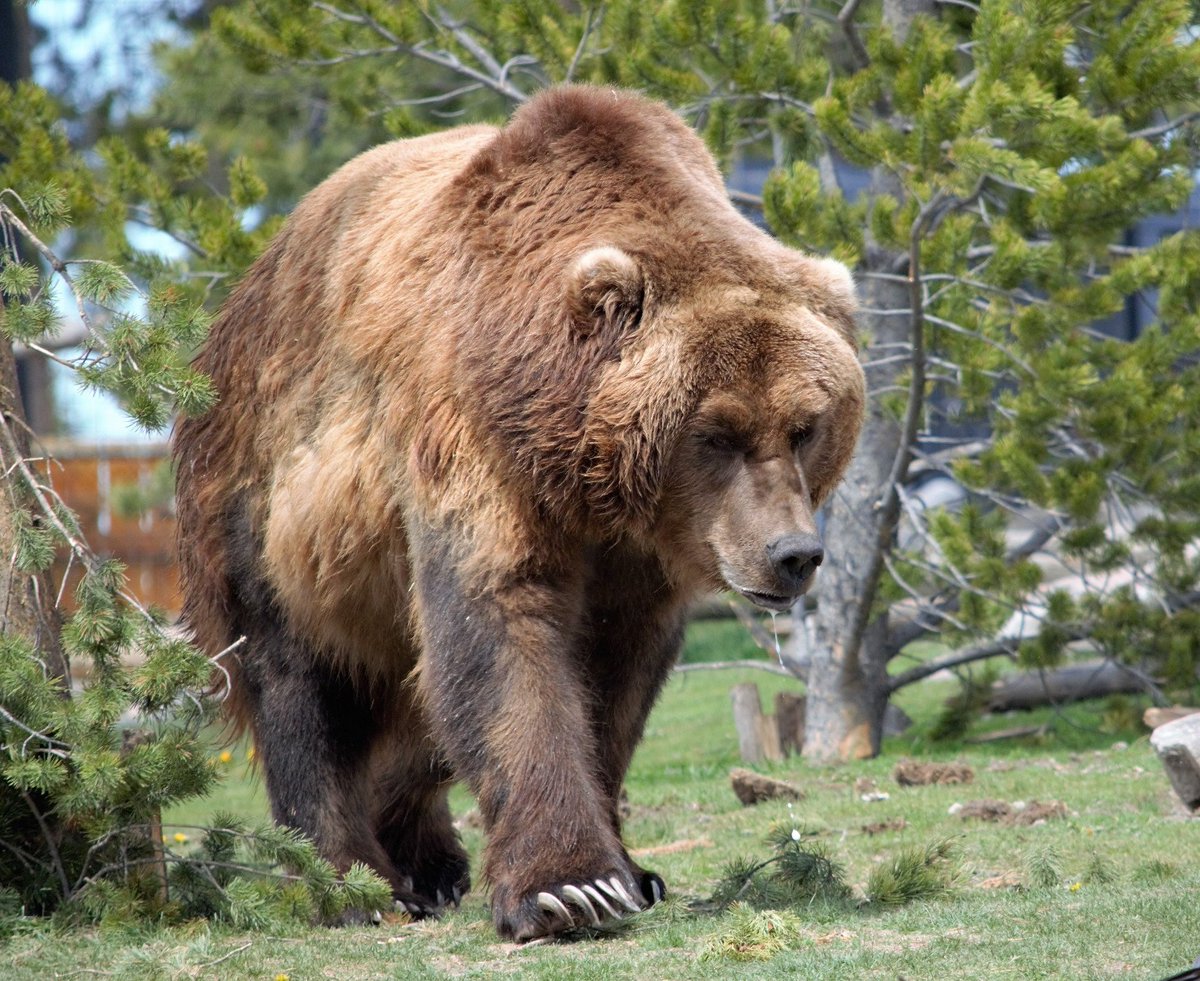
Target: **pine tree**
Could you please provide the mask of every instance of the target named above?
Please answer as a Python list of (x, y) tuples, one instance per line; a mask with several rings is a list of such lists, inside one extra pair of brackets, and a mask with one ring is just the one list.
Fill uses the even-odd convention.
[[(215, 915), (245, 926), (290, 916), (338, 917), (349, 907), (376, 909), (390, 905), (390, 891), (370, 870), (356, 869), (340, 878), (307, 841), (279, 828), (247, 829), (220, 818), (191, 856), (164, 845), (158, 820), (163, 806), (207, 792), (217, 773), (201, 734), (220, 708), (206, 692), (227, 651), (207, 657), (168, 629), (160, 612), (144, 608), (126, 589), (121, 564), (96, 558), (54, 487), (54, 473), (21, 421), (12, 367), (14, 340), (36, 349), (64, 323), (63, 302), (87, 332), (82, 354), (71, 360), (43, 351), (77, 372), (82, 384), (113, 392), (142, 427), (161, 429), (175, 413), (203, 412), (217, 398), (210, 381), (187, 365), (229, 276), (242, 270), (269, 237), (271, 224), (247, 232), (241, 219), (265, 190), (249, 166), (238, 160), (229, 168), (229, 196), (213, 194), (200, 178), (208, 164), (205, 152), (158, 129), (104, 141), (84, 154), (69, 145), (56, 103), (34, 84), (0, 85), (0, 467), (0, 544), (9, 558), (0, 596), (0, 908), (42, 912), (65, 908), (80, 917)], [(183, 243), (196, 261), (175, 263), (133, 247), (130, 224), (153, 227)], [(75, 591), (75, 612), (60, 626), (55, 603), (66, 587), (48, 573), (59, 552), (84, 573)], [(72, 691), (68, 657), (86, 679)]]

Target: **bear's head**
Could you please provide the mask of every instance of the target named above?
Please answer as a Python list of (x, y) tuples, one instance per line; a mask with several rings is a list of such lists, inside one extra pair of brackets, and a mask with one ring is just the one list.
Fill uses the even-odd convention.
[(526, 104), (456, 179), (442, 212), (452, 226), (453, 294), (463, 306), (456, 346), (463, 398), (497, 468), (552, 521), (602, 537), (651, 542), (679, 581), (695, 587), (732, 587), (769, 609), (786, 607), (806, 587), (822, 557), (813, 514), (845, 471), (862, 422), (865, 385), (854, 342), (852, 279), (843, 265), (788, 249), (743, 218), (730, 204), (720, 173), (701, 140), (666, 107), (630, 93), (578, 86), (548, 90)]
[(615, 330), (627, 340), (601, 373), (586, 409), (586, 440), (590, 454), (586, 485), (594, 513), (651, 540), (674, 579), (709, 588), (732, 588), (765, 609), (786, 610), (810, 585), (824, 554), (814, 515), (847, 468), (862, 422), (866, 394), (853, 336), (853, 286), (847, 269), (837, 262), (804, 256), (761, 237), (748, 257), (734, 244), (725, 263), (702, 265), (703, 273), (664, 283), (653, 255), (609, 245), (589, 250), (578, 261), (567, 294), (575, 299), (582, 329), (593, 335)]

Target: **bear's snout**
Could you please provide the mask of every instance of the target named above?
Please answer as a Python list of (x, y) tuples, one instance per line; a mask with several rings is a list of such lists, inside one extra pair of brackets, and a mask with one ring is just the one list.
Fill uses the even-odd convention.
[(797, 596), (806, 588), (824, 557), (823, 543), (815, 533), (802, 532), (784, 535), (766, 546), (766, 553), (783, 592)]

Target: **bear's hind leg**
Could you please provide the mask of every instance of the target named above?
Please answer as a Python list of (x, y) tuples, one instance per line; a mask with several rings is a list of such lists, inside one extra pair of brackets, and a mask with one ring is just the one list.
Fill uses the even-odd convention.
[(302, 831), (314, 841), (320, 854), (343, 873), (355, 862), (369, 865), (391, 885), (395, 898), (416, 915), (429, 915), (435, 910), (412, 891), (411, 884), (398, 872), (378, 838), (371, 817), (377, 809), (369, 766), (371, 745), (378, 736), (378, 721), (366, 687), (357, 685), (316, 653), (278, 629), (263, 637), (264, 631), (248, 632), (246, 664), (256, 747), (276, 822)]
[(447, 796), (452, 774), (448, 767), (432, 753), (426, 726), (407, 691), (403, 697), (404, 710), (385, 736), (376, 742), (373, 758), (378, 805), (376, 822), (377, 836), (398, 873), (423, 903), (435, 909), (458, 904), (470, 887), (469, 860), (453, 827)]

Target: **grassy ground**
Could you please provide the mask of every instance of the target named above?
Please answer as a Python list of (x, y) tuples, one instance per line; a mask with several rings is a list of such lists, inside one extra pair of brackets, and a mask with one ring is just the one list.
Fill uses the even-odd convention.
[[(0, 978), (19, 979), (112, 977), (126, 979), (226, 978), (307, 979), (441, 978), (650, 979), (765, 978), (835, 979), (1124, 978), (1154, 980), (1186, 967), (1200, 951), (1196, 895), (1200, 895), (1200, 822), (1182, 817), (1144, 735), (1133, 725), (1139, 705), (1119, 703), (984, 721), (972, 730), (1047, 723), (1039, 739), (981, 745), (932, 743), (929, 734), (952, 683), (927, 682), (903, 691), (898, 701), (917, 723), (905, 736), (889, 740), (880, 759), (842, 768), (820, 768), (795, 760), (758, 768), (804, 787), (804, 801), (742, 808), (729, 789), (728, 770), (739, 764), (727, 693), (737, 681), (757, 681), (767, 706), (774, 691), (795, 686), (786, 679), (748, 670), (676, 675), (653, 716), (627, 782), (632, 807), (625, 836), (642, 863), (660, 872), (678, 899), (609, 935), (532, 947), (501, 943), (492, 930), (484, 896), (473, 893), (461, 910), (435, 922), (331, 930), (300, 927), (266, 936), (209, 924), (60, 933), (43, 923), (29, 923), (0, 953)], [(908, 848), (955, 836), (959, 878), (947, 896), (893, 908), (851, 904), (800, 908), (773, 956), (736, 962), (712, 952), (731, 936), (736, 917), (693, 911), (687, 901), (709, 897), (726, 864), (735, 856), (768, 857), (764, 834), (782, 820), (809, 831), (844, 867), (860, 895), (873, 868)], [(200, 824), (217, 809), (258, 817), (267, 809), (242, 747), (232, 750), (219, 796), (165, 815), (175, 825)], [(953, 804), (976, 799), (1064, 801), (1069, 816), (1030, 828), (964, 820), (948, 812)], [(892, 780), (892, 767), (902, 755), (969, 763), (976, 775), (969, 785), (902, 788)], [(700, 659), (737, 656), (742, 634), (719, 622), (693, 628), (689, 657)], [(455, 792), (455, 813), (464, 816), (473, 806), (468, 794)], [(474, 855), (483, 845), (480, 832), (467, 828), (463, 836)], [(887, 799), (863, 801), (870, 781)]]

